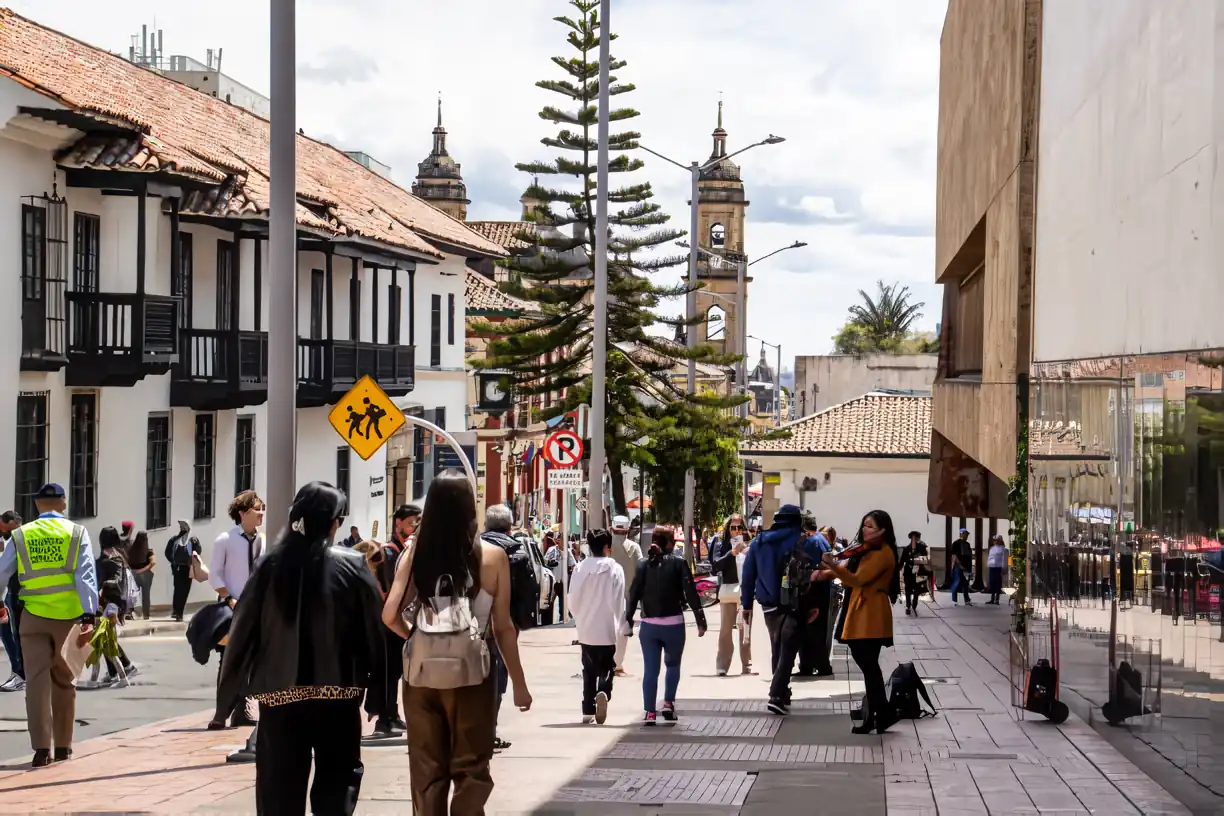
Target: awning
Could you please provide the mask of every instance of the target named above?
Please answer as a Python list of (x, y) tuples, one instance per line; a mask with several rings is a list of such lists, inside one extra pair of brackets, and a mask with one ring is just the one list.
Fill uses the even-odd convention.
[[(639, 499), (635, 497), (627, 502), (627, 509), (640, 509), (641, 507)], [(652, 505), (652, 499), (646, 498), (644, 504), (646, 508), (650, 508)]]
[(748, 495), (754, 497), (758, 497), (762, 495), (763, 491), (763, 482), (760, 481), (750, 484), (748, 491)]

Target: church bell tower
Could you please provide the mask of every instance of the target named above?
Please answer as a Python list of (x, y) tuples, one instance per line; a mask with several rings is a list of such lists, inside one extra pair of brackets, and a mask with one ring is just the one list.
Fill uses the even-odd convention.
[[(717, 127), (713, 132), (713, 151), (706, 163), (711, 165), (700, 175), (698, 206), (698, 246), (719, 258), (713, 261), (705, 252), (699, 256), (698, 277), (705, 285), (696, 295), (698, 315), (705, 315), (705, 321), (696, 325), (697, 342), (714, 344), (722, 353), (744, 354), (745, 350), (740, 344), (741, 318), (737, 301), (737, 279), (739, 262), (746, 261), (744, 237), (745, 211), (748, 206), (740, 169), (728, 156), (726, 131), (723, 126), (723, 103), (719, 101)], [(744, 297), (745, 308), (747, 300), (747, 284), (751, 279), (746, 277)]]
[(448, 154), (446, 141), (447, 133), (442, 122), (442, 102), (438, 99), (437, 125), (433, 131), (433, 146), (429, 155), (418, 166), (418, 174), (412, 186), (412, 193), (459, 221), (466, 221), (468, 203), (466, 187), (461, 174), (461, 165)]

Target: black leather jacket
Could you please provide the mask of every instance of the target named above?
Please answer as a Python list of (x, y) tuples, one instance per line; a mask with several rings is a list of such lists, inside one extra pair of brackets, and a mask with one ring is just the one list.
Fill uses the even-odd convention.
[(733, 537), (723, 536), (720, 532), (712, 549), (710, 559), (713, 572), (720, 577), (722, 585), (739, 583), (738, 567), (734, 549)]
[(643, 618), (658, 618), (683, 614), (685, 603), (693, 611), (696, 622), (702, 627), (706, 627), (706, 620), (689, 566), (683, 558), (674, 554), (667, 554), (654, 560), (647, 558), (640, 561), (629, 595), (626, 612), (627, 619), (631, 625), (635, 612), (640, 602)]
[(235, 610), (218, 689), (218, 702), (303, 686), (332, 686), (370, 689), (367, 701), (384, 700), (387, 671), (379, 589), (360, 552), (334, 546), (325, 550), (322, 587), (303, 587), (297, 614), (289, 619), (282, 614), (272, 579), (280, 552), (278, 548), (260, 558)]

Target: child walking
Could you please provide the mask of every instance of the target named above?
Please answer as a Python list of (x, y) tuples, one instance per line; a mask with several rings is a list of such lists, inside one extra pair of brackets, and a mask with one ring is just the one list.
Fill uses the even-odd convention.
[(615, 658), (617, 637), (627, 625), (625, 618), (625, 581), (623, 568), (608, 554), (613, 539), (606, 529), (599, 529), (588, 532), (587, 540), (590, 556), (580, 561), (572, 573), (569, 587), (571, 611), (574, 616), (582, 657), (583, 693), (582, 707), (583, 723), (603, 724), (606, 720), (616, 666)]

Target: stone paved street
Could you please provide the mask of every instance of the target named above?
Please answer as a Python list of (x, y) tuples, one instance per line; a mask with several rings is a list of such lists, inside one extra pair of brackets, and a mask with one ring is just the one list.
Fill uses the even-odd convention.
[[(496, 786), (489, 814), (639, 814), (767, 814), (779, 810), (849, 814), (1036, 814), (1041, 813), (1178, 814), (1189, 813), (1078, 719), (1058, 728), (1011, 710), (1006, 668), (1006, 607), (949, 608), (944, 594), (942, 607), (925, 606), (921, 619), (897, 618), (897, 648), (884, 654), (887, 668), (904, 659), (918, 663), (941, 715), (915, 723), (903, 722), (883, 738), (850, 735), (849, 701), (862, 695), (862, 683), (839, 647), (832, 679), (796, 683), (794, 711), (787, 719), (768, 715), (764, 707), (765, 679), (761, 676), (719, 678), (714, 675), (715, 632), (700, 640), (690, 626), (677, 726), (639, 727), (641, 661), (632, 642), (628, 667), (633, 677), (618, 682), (609, 723), (601, 728), (577, 723), (578, 663), (571, 630), (534, 630), (521, 639), (536, 706), (528, 713), (503, 711), (502, 735), (514, 743), (492, 765)], [(204, 732), (208, 711), (80, 743), (73, 763), (29, 772), (25, 755), (0, 767), (0, 813), (131, 812), (179, 814), (253, 813), (253, 767), (225, 765), (225, 753), (240, 744), (247, 732)], [(397, 743), (369, 743), (365, 751), (366, 775), (359, 814), (404, 814), (411, 809), (405, 748)], [(761, 624), (753, 630), (758, 656), (768, 652)]]

